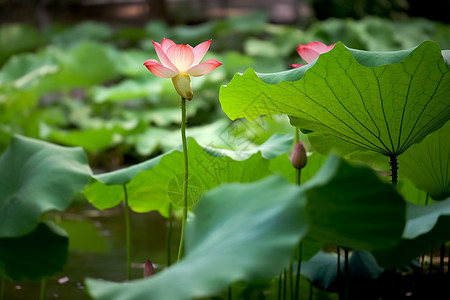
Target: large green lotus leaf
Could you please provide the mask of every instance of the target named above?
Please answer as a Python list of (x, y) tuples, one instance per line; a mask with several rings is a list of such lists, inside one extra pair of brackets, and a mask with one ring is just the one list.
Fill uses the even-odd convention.
[(289, 261), (293, 250), (301, 237), (306, 232), (307, 226), (303, 208), (306, 200), (300, 196), (300, 189), (277, 175), (254, 183), (246, 184), (233, 184), (223, 185), (205, 194), (194, 209), (195, 217), (188, 222), (186, 230), (186, 254), (182, 261), (147, 279), (137, 280), (124, 284), (119, 284), (91, 279), (86, 281), (90, 295), (95, 299), (168, 299), (175, 300), (199, 298), (212, 295), (226, 289), (229, 284), (237, 281), (267, 278), (277, 275)]
[(38, 224), (35, 230), (24, 236), (16, 237), (0, 238), (0, 275), (15, 280), (25, 279), (35, 280), (45, 276), (50, 276), (57, 272), (61, 272), (68, 257), (68, 246), (69, 240), (65, 232), (60, 228), (50, 222)]
[(446, 198), (448, 199), (427, 205), (417, 205), (409, 203), (407, 207), (407, 220), (402, 240), (394, 247), (374, 252), (380, 265), (387, 267), (385, 268), (401, 267), (407, 264), (416, 257), (429, 250), (433, 246), (450, 241), (450, 198)]
[[(335, 242), (357, 247), (376, 248), (390, 245), (395, 235), (398, 242), (403, 231), (405, 206), (395, 205), (397, 195), (391, 185), (383, 183), (367, 168), (352, 167), (343, 161), (336, 155), (332, 155), (315, 177), (300, 187), (290, 183), (276, 175), (248, 184), (230, 184), (222, 185), (205, 193), (194, 209), (194, 216), (188, 223), (186, 230), (186, 255), (182, 261), (149, 278), (121, 284), (88, 279), (87, 284), (91, 296), (95, 299), (191, 299), (209, 296), (224, 290), (229, 284), (238, 281), (248, 281), (276, 276), (285, 267), (298, 243), (305, 235), (308, 225), (316, 232), (328, 225), (328, 230), (338, 236), (334, 238), (322, 238), (321, 241)], [(366, 204), (366, 196), (371, 192), (378, 196), (379, 207), (375, 207), (370, 198)], [(335, 214), (331, 225), (323, 218)], [(336, 185), (350, 182), (335, 192)], [(315, 211), (320, 205), (323, 216), (319, 216)], [(386, 238), (377, 236), (390, 231), (396, 232), (387, 234)], [(400, 222), (386, 221), (390, 218), (399, 218)], [(330, 200), (321, 201), (319, 195)], [(349, 200), (345, 199), (347, 194), (350, 194)]]
[(450, 197), (450, 122), (447, 122), (443, 127), (429, 135), (421, 142), (414, 145), (399, 158), (400, 174), (406, 177), (419, 187), (427, 192), (434, 200), (441, 200)]
[(6, 150), (0, 157), (0, 237), (15, 237), (27, 234), (36, 228), (43, 213), (49, 210), (64, 210), (70, 203), (73, 197), (88, 184), (91, 173), (85, 152), (79, 148), (67, 148), (20, 136), (15, 136)]
[(427, 41), (413, 49), (394, 52), (371, 52), (347, 49), (342, 43), (337, 43), (332, 50), (321, 55), (318, 60), (303, 67), (288, 71), (264, 75), (257, 75), (250, 69), (242, 75), (236, 75), (228, 85), (221, 88), (220, 99), (224, 112), (232, 119), (243, 117), (252, 120), (262, 115), (285, 114), (291, 116), (291, 122), (296, 126), (309, 131), (333, 135), (357, 146), (386, 155), (399, 155), (413, 144), (420, 141), (428, 134), (442, 126), (450, 117), (450, 107), (448, 101), (450, 90), (450, 73), (437, 44)]
[(308, 201), (306, 208), (310, 227), (307, 236), (324, 244), (334, 244), (360, 250), (370, 250), (381, 248), (391, 247), (399, 242), (404, 228), (406, 204), (402, 197), (395, 191), (391, 184), (381, 181), (372, 169), (360, 166), (353, 166), (343, 160), (329, 158), (312, 179), (304, 184)]

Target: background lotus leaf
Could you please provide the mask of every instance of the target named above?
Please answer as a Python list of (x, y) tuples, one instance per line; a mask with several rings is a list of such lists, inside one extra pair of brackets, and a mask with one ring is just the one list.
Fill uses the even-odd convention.
[(68, 207), (74, 196), (88, 184), (91, 173), (85, 152), (79, 148), (67, 148), (20, 136), (15, 136), (8, 147), (0, 156), (0, 237), (16, 237), (25, 235), (33, 231), (37, 227), (43, 213), (50, 210), (63, 210)]

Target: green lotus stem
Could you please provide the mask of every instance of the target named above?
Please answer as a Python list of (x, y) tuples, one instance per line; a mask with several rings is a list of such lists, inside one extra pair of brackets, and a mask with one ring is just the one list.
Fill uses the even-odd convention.
[(339, 282), (340, 280), (340, 273), (341, 261), (340, 252), (340, 248), (341, 247), (337, 246), (337, 277)]
[[(301, 240), (299, 244), (298, 261), (296, 273), (298, 275), (296, 276), (295, 289), (294, 299), (299, 299), (299, 295), (300, 289), (299, 291), (300, 284), (300, 280), (301, 274), (300, 276), (301, 271), (302, 257), (302, 242)], [(299, 187), (301, 184), (301, 169), (296, 169), (296, 183)], [(297, 144), (300, 140), (299, 136), (299, 132), (298, 128), (295, 128), (295, 143)]]
[(299, 291), (300, 283), (301, 272), (302, 258), (302, 248), (303, 244), (301, 241), (299, 245), (299, 250), (298, 255), (299, 255), (296, 273), (297, 274), (295, 286), (295, 295), (294, 299), (298, 300), (300, 295), (299, 296), (300, 289)]
[(227, 298), (228, 300), (232, 300), (232, 289), (230, 285), (228, 288), (228, 294)]
[(40, 298), (38, 299), (43, 300), (45, 299), (46, 282), (46, 278), (44, 276), (41, 280), (40, 294)]
[(286, 300), (287, 294), (287, 271), (285, 267), (283, 274), (284, 274), (283, 277), (283, 300)]
[(182, 259), (184, 248), (184, 239), (185, 231), (187, 216), (187, 206), (188, 178), (188, 156), (186, 140), (186, 101), (182, 96), (181, 101), (182, 118), (181, 125), (181, 133), (183, 149), (184, 163), (184, 170), (183, 193), (183, 211), (181, 229), (181, 235), (178, 254), (178, 260)]
[(288, 271), (289, 273), (289, 293), (290, 299), (293, 299), (294, 293), (294, 291), (293, 286), (294, 288), (293, 279), (293, 264), (292, 260), (291, 260)]
[(124, 183), (123, 187), (124, 193), (125, 211), (125, 217), (126, 237), (127, 258), (127, 281), (131, 280), (131, 233), (130, 224), (129, 211), (128, 198), (126, 185)]
[[(300, 283), (302, 259), (302, 241), (300, 241), (299, 246), (298, 259), (297, 270), (296, 274), (297, 274), (295, 286), (295, 295), (294, 299), (299, 299), (299, 295), (300, 289), (299, 291)], [(300, 185), (301, 179), (301, 169), (298, 169), (296, 173), (296, 184), (299, 185)]]
[(397, 186), (398, 176), (398, 167), (397, 156), (394, 154), (393, 154), (389, 156), (390, 158), (390, 163), (389, 163), (391, 167), (391, 181), (393, 186), (395, 187)]
[(313, 298), (313, 285), (311, 281), (309, 281), (310, 286), (309, 293), (309, 300), (312, 300)]
[[(422, 274), (424, 270), (425, 260), (425, 253), (423, 253), (422, 256), (421, 271)], [(428, 205), (429, 199), (429, 195), (427, 192), (425, 200), (425, 205)]]
[(277, 299), (280, 300), (281, 300), (282, 284), (282, 273), (281, 273), (278, 278), (278, 295)]
[(169, 267), (171, 264), (171, 242), (173, 226), (173, 222), (172, 209), (173, 211), (172, 203), (170, 203), (169, 206), (169, 228), (167, 238), (167, 263)]
[(344, 295), (344, 299), (347, 300), (348, 300), (349, 296), (349, 281), (350, 277), (349, 270), (349, 263), (348, 258), (349, 254), (349, 250), (348, 248), (344, 248), (345, 257), (344, 270), (345, 286)]

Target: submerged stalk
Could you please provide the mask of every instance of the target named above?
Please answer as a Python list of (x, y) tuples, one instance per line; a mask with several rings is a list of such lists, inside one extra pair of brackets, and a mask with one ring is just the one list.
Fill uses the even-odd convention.
[(40, 296), (39, 298), (40, 300), (44, 300), (45, 298), (46, 281), (46, 279), (44, 276), (41, 280), (40, 292)]
[(299, 297), (300, 277), (301, 273), (302, 255), (302, 246), (303, 246), (302, 242), (300, 242), (299, 247), (299, 256), (296, 273), (297, 274), (295, 286), (295, 295), (294, 299), (296, 300), (300, 299)]
[(182, 259), (184, 248), (184, 238), (187, 216), (187, 203), (188, 181), (189, 176), (188, 173), (188, 156), (186, 140), (186, 101), (182, 96), (181, 101), (181, 109), (182, 113), (181, 128), (181, 135), (183, 148), (184, 164), (184, 170), (183, 193), (183, 211), (181, 229), (181, 234), (178, 255), (178, 260)]
[(125, 184), (123, 185), (125, 206), (124, 210), (125, 214), (126, 237), (127, 260), (127, 280), (130, 281), (131, 279), (131, 235), (130, 222), (129, 211), (128, 198), (126, 185)]

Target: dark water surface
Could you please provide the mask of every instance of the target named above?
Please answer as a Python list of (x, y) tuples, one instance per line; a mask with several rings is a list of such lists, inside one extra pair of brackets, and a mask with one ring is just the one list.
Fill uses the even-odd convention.
[[(85, 278), (99, 278), (112, 281), (121, 282), (126, 280), (126, 242), (124, 208), (121, 206), (101, 212), (88, 204), (84, 203), (75, 205), (65, 212), (56, 216), (57, 224), (68, 231), (70, 249), (69, 258), (62, 272), (56, 274), (46, 279), (46, 299), (58, 299), (77, 300), (90, 299), (85, 290), (84, 283)], [(142, 214), (130, 212), (132, 251), (132, 279), (143, 278), (143, 265), (148, 258), (156, 265), (157, 270), (167, 265), (167, 243), (168, 221), (156, 212)], [(5, 280), (5, 300), (24, 300), (39, 299), (41, 281), (24, 281), (14, 282)], [(174, 222), (171, 247), (172, 261), (176, 260), (176, 254), (178, 246), (178, 240), (180, 232), (179, 223)]]

